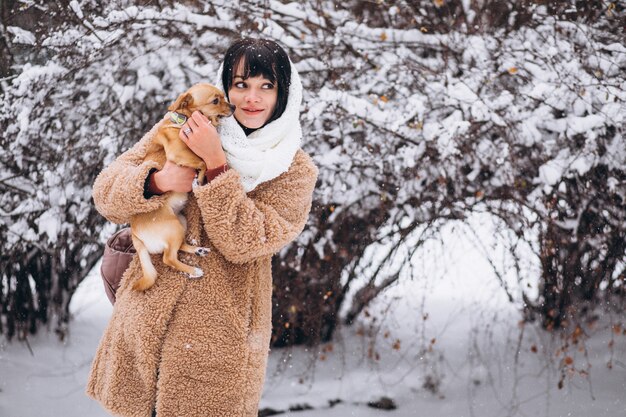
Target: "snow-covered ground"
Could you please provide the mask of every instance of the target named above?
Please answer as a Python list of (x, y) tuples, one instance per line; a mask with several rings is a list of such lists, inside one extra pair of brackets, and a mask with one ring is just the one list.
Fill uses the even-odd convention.
[[(484, 256), (491, 234), (487, 226), (476, 223), (486, 233), (481, 240), (486, 246), (478, 250), (464, 227), (446, 228), (442, 241), (425, 248), (409, 279), (389, 290), (354, 326), (341, 328), (334, 342), (313, 351), (307, 348), (274, 349), (271, 353), (261, 407), (284, 411), (286, 416), (309, 417), (379, 416), (498, 417), (506, 416), (587, 417), (595, 416), (618, 417), (626, 415), (626, 336), (611, 329), (614, 318), (604, 315), (595, 325), (585, 329), (589, 339), (578, 338), (578, 344), (562, 350), (563, 341), (529, 324), (519, 325), (520, 315), (506, 297)], [(53, 334), (41, 334), (30, 339), (31, 354), (26, 344), (17, 342), (0, 344), (0, 417), (96, 417), (109, 415), (85, 395), (84, 388), (92, 357), (112, 309), (105, 296), (96, 267), (80, 287), (70, 306), (74, 317), (69, 338), (61, 344)], [(367, 403), (389, 397), (398, 408), (388, 411), (372, 408)], [(562, 375), (561, 364), (568, 364)], [(557, 387), (563, 375), (562, 389)]]

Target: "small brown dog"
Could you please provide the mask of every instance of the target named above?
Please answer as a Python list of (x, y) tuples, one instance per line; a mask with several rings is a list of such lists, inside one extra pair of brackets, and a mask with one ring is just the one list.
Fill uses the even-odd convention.
[[(130, 222), (133, 244), (138, 254), (143, 275), (132, 287), (136, 290), (143, 291), (149, 289), (155, 282), (157, 273), (151, 261), (150, 254), (163, 253), (163, 262), (168, 265), (195, 278), (202, 276), (203, 272), (200, 268), (190, 266), (178, 260), (178, 250), (205, 257), (209, 249), (185, 244), (186, 220), (180, 213), (187, 200), (187, 193), (179, 193), (171, 192), (163, 206), (157, 210), (132, 216)], [(159, 153), (165, 152), (166, 159), (181, 166), (191, 167), (199, 170), (198, 181), (202, 183), (206, 170), (205, 162), (194, 153), (189, 148), (179, 137), (179, 130), (195, 110), (199, 111), (207, 117), (214, 126), (218, 125), (220, 118), (232, 115), (234, 107), (226, 101), (223, 93), (213, 85), (205, 83), (195, 85), (179, 96), (168, 109), (171, 113), (170, 118), (161, 123), (144, 159), (157, 161)]]

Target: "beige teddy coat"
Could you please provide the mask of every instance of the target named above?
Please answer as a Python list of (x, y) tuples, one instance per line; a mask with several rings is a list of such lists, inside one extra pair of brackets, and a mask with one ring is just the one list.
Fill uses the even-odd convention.
[[(144, 292), (136, 292), (131, 285), (142, 273), (136, 256), (123, 276), (112, 315), (96, 353), (88, 380), (87, 393), (115, 415), (133, 417), (150, 417), (155, 408), (159, 417), (201, 417), (256, 416), (263, 387), (271, 333), (271, 298), (272, 292), (271, 257), (301, 232), (308, 217), (318, 171), (308, 155), (299, 149), (288, 171), (270, 181), (261, 184), (247, 195), (241, 185), (239, 174), (232, 169), (193, 191), (183, 212), (187, 219), (187, 241), (211, 249), (205, 258), (178, 252), (182, 261), (203, 268), (204, 277), (191, 279), (163, 264), (160, 255), (152, 255), (152, 260), (159, 274), (155, 286)], [(131, 215), (152, 210), (164, 203), (164, 195), (144, 199), (144, 182), (151, 168), (161, 166), (164, 160), (143, 162), (147, 147), (156, 131), (157, 125), (132, 148), (124, 153), (98, 175), (93, 188), (93, 197), (97, 210), (110, 221), (120, 224), (128, 223)]]

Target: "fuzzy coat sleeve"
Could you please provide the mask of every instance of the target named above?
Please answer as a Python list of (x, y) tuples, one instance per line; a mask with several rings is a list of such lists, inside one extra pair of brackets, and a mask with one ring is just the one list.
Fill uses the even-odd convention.
[(133, 147), (122, 154), (98, 175), (93, 186), (92, 195), (96, 208), (102, 216), (113, 223), (120, 224), (129, 223), (131, 216), (139, 213), (153, 211), (161, 206), (165, 200), (165, 196), (155, 196), (146, 200), (144, 196), (144, 184), (149, 172), (153, 168), (160, 168), (163, 163), (153, 160), (143, 162), (149, 146), (159, 126), (159, 122), (137, 143)]
[(317, 179), (318, 170), (309, 156), (300, 149), (296, 154), (289, 170), (271, 181), (260, 185), (248, 195), (242, 187), (239, 174), (233, 169), (222, 174), (206, 185), (194, 190), (202, 215), (205, 230), (212, 243), (228, 261), (235, 263), (246, 263), (260, 257), (271, 256), (297, 237), (304, 227), (311, 207), (313, 190)]

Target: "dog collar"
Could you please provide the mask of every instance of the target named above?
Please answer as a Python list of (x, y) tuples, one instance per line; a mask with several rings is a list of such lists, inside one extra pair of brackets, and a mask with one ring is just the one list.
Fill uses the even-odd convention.
[(176, 112), (171, 112), (170, 117), (170, 119), (171, 121), (179, 126), (181, 126), (187, 121), (187, 117), (183, 115)]

